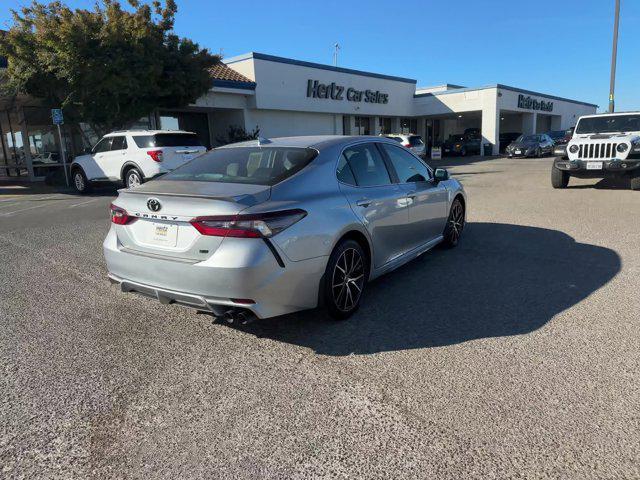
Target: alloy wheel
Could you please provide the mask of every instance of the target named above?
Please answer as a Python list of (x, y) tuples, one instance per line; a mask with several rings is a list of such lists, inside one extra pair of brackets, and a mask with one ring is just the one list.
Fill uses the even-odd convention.
[(74, 184), (77, 190), (77, 191), (81, 192), (85, 189), (85, 184), (83, 176), (80, 172), (76, 172), (74, 176)]
[(449, 239), (452, 244), (456, 244), (461, 236), (462, 231), (464, 227), (464, 212), (461, 204), (458, 200), (453, 206), (448, 220), (449, 228), (450, 239)]
[(127, 179), (127, 187), (130, 188), (136, 187), (140, 185), (141, 185), (140, 177), (137, 173), (132, 171), (128, 174)]
[(348, 312), (357, 306), (363, 289), (365, 278), (365, 268), (364, 261), (360, 253), (355, 248), (348, 248), (342, 252), (335, 265), (332, 277), (332, 292), (335, 305), (341, 312)]

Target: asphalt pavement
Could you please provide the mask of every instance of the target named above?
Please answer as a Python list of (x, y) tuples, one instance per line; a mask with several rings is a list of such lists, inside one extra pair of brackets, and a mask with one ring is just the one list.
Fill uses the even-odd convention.
[(458, 249), (437, 249), (368, 285), (361, 310), (347, 322), (330, 321), (320, 310), (260, 321), (244, 328), (231, 328), (189, 309), (123, 293), (108, 282), (100, 245), (109, 227), (108, 206), (116, 191), (108, 188), (87, 196), (50, 192), (9, 192), (0, 196), (0, 478), (390, 478), (469, 479), (480, 478), (640, 479), (640, 195), (623, 183), (573, 179), (567, 190), (552, 190), (550, 182), (551, 159), (468, 159), (440, 160), (464, 184), (469, 196), (469, 220)]

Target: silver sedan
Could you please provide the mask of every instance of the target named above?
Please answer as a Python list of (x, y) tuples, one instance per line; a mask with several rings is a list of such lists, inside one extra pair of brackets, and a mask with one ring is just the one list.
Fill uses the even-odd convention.
[(164, 303), (178, 303), (208, 311), (231, 322), (243, 322), (324, 306), (333, 318), (347, 318), (358, 309), (367, 282), (398, 267), (439, 244), (456, 247), (465, 224), (467, 201), (462, 185), (443, 169), (434, 170), (419, 158), (390, 139), (372, 137), (321, 136), (262, 139), (216, 148), (154, 181), (120, 192), (111, 207), (111, 227), (103, 246), (110, 279), (124, 290), (150, 296)]

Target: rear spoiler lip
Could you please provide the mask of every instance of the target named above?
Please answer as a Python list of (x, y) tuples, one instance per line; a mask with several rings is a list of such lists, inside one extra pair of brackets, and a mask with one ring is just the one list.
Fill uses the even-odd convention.
[(154, 191), (134, 191), (135, 189), (122, 188), (117, 190), (118, 194), (125, 194), (153, 196), (174, 197), (197, 198), (203, 198), (219, 200), (223, 201), (236, 202), (236, 200), (232, 197), (225, 197), (210, 195), (190, 193), (177, 193)]

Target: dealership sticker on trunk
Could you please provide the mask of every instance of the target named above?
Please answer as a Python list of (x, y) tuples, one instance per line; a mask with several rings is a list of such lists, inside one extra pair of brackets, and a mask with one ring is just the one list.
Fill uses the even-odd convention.
[(588, 169), (586, 170), (601, 170), (603, 167), (603, 162), (587, 162), (586, 168)]
[(178, 226), (164, 223), (153, 223), (153, 227), (152, 242), (157, 245), (167, 246), (171, 247), (175, 247), (177, 243)]

